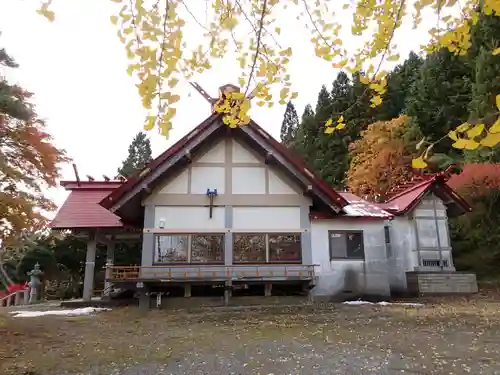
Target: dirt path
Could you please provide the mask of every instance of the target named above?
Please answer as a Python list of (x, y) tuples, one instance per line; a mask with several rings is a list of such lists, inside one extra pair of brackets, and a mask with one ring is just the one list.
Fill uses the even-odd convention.
[(89, 374), (93, 375), (220, 374), (424, 374), (500, 374), (500, 303), (494, 300), (476, 299), (426, 304), (424, 308), (415, 308), (336, 305), (311, 308), (276, 308), (257, 311), (222, 311), (191, 314), (181, 311), (152, 311), (144, 314), (133, 308), (122, 308), (88, 317), (63, 317), (11, 318), (0, 312), (0, 374), (63, 375)]

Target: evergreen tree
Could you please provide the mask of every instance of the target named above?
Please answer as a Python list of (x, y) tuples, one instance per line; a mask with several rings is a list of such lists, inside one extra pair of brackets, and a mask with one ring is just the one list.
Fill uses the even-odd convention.
[[(451, 130), (468, 119), (469, 112), (467, 107), (471, 99), (471, 70), (469, 62), (465, 57), (452, 54), (446, 49), (442, 49), (426, 57), (421, 69), (420, 75), (412, 88), (406, 103), (406, 114), (410, 116), (414, 122), (429, 141), (436, 141), (444, 137)], [(450, 153), (452, 141), (445, 138), (434, 147), (435, 152)], [(455, 154), (461, 154), (458, 150)]]
[(134, 138), (128, 149), (128, 155), (126, 159), (122, 162), (122, 166), (118, 170), (118, 174), (123, 176), (128, 177), (141, 170), (152, 160), (152, 155), (151, 144), (145, 133), (139, 132)]
[[(332, 186), (339, 189), (343, 188), (345, 176), (349, 163), (349, 155), (348, 150), (349, 136), (348, 134), (350, 130), (346, 128), (330, 135), (322, 133), (318, 139), (318, 149), (316, 161), (316, 168), (321, 177)], [(344, 72), (340, 72), (333, 83), (331, 91), (328, 96), (322, 90), (319, 95), (317, 109), (317, 114), (322, 113), (321, 121), (325, 117), (330, 117), (337, 118), (339, 113), (342, 113), (352, 105), (352, 86), (349, 77)], [(349, 127), (353, 124), (349, 123)]]
[[(469, 57), (474, 65), (472, 88), (472, 98), (469, 107), (473, 121), (481, 121), (488, 126), (497, 118), (498, 109), (495, 102), (495, 98), (500, 92), (500, 55), (493, 55), (491, 51), (500, 44), (500, 21), (499, 17), (491, 15), (488, 16), (483, 14), (476, 25), (471, 30), (471, 39), (472, 43), (471, 50)], [(494, 148), (485, 148), (481, 147), (476, 150), (464, 152), (467, 160), (473, 162), (500, 162), (500, 150), (498, 147)]]
[(317, 127), (314, 119), (315, 115), (311, 105), (309, 103), (304, 109), (297, 131), (293, 145), (293, 149), (300, 155), (306, 164), (311, 168), (314, 161), (315, 155), (314, 148), (314, 144), (317, 134)]
[(406, 102), (411, 91), (414, 87), (420, 75), (420, 70), (425, 60), (413, 52), (411, 52), (408, 57), (403, 63), (396, 66), (393, 71), (388, 74), (387, 81), (387, 90), (383, 97), (383, 101), (380, 107), (377, 117), (378, 121), (388, 121), (401, 115), (404, 111)]
[(294, 140), (296, 135), (299, 124), (298, 116), (295, 108), (292, 102), (290, 100), (287, 104), (282, 124), (280, 137), (283, 144), (288, 147), (292, 146)]

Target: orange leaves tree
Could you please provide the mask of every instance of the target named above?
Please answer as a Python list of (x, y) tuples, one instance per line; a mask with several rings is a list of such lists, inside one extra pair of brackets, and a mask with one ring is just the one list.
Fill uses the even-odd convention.
[(353, 193), (363, 196), (368, 196), (373, 199), (379, 198), (384, 199), (387, 192), (394, 187), (410, 180), (415, 173), (411, 166), (412, 159), (415, 155), (415, 146), (411, 141), (407, 140), (410, 129), (409, 118), (405, 116), (400, 117), (387, 121), (379, 121), (370, 125), (361, 134), (361, 138), (350, 144), (350, 150), (352, 157), (350, 167), (347, 173), (347, 186)]
[(460, 174), (452, 176), (448, 184), (471, 204), (473, 210), (450, 221), (450, 232), (454, 255), (454, 265), (461, 270), (468, 270), (476, 273), (478, 278), (498, 280), (498, 269), (500, 265), (500, 250), (497, 245), (500, 240), (500, 164), (466, 164)]
[[(51, 187), (55, 187), (59, 173), (58, 164), (67, 160), (64, 152), (53, 145), (51, 136), (47, 133), (45, 125), (38, 117), (34, 107), (30, 100), (32, 94), (18, 86), (9, 84), (6, 78), (0, 75), (0, 267), (11, 249), (17, 248), (23, 235), (41, 228), (46, 224), (45, 212), (55, 209), (53, 202), (45, 196), (45, 191)], [(4, 68), (17, 68), (16, 63), (4, 50), (0, 48), (0, 65)]]

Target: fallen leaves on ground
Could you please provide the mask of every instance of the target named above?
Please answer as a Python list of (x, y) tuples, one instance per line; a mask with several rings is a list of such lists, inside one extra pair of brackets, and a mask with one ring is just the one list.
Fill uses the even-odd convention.
[(15, 319), (0, 311), (0, 374), (111, 374), (113, 370), (141, 368), (142, 374), (183, 373), (198, 373), (198, 368), (207, 369), (208, 373), (231, 374), (338, 373), (385, 373), (406, 371), (426, 374), (445, 373), (484, 373), (488, 369), (500, 369), (497, 355), (500, 344), (500, 299), (488, 295), (471, 298), (439, 299), (425, 299), (423, 307), (416, 309), (398, 305), (382, 306), (378, 305), (348, 306), (338, 304), (298, 307), (280, 307), (238, 311), (217, 311), (208, 309), (197, 314), (184, 311), (156, 310), (144, 313), (133, 307), (117, 309), (93, 316), (67, 317), (48, 316), (28, 319)]

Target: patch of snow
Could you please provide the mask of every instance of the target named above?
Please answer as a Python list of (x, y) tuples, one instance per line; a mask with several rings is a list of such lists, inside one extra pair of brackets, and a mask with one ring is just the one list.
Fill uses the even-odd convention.
[(376, 303), (374, 303), (367, 301), (357, 300), (355, 301), (347, 301), (343, 302), (343, 304), (350, 305), (364, 305), (369, 304), (367, 305), (392, 306), (397, 306), (416, 307), (423, 307), (424, 305), (420, 303), (393, 303), (384, 301)]
[(59, 310), (37, 311), (17, 311), (9, 312), (15, 317), (30, 317), (51, 316), (49, 315), (56, 316), (75, 316), (88, 315), (102, 311), (108, 311), (111, 309), (105, 308), (84, 307), (86, 308), (80, 308), (69, 310)]

